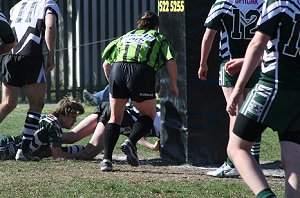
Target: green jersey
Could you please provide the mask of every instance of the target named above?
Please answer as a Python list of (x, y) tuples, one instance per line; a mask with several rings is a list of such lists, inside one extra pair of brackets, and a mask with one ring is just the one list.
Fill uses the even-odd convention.
[(167, 61), (173, 58), (169, 44), (164, 36), (155, 30), (147, 30), (137, 29), (131, 31), (117, 39), (111, 42), (105, 49), (102, 54), (102, 58), (106, 59), (110, 64), (114, 62), (131, 62), (147, 64), (151, 67), (156, 71), (157, 71), (163, 67)]
[(280, 87), (281, 89), (296, 90), (300, 90), (300, 17), (300, 1), (288, 0), (267, 0), (264, 6), (261, 17), (258, 22), (258, 31), (262, 32), (270, 36), (271, 38), (267, 45), (267, 48), (264, 53), (262, 68), (262, 78), (260, 82), (261, 84), (265, 84), (276, 88)]
[(256, 24), (261, 12), (264, 0), (217, 0), (213, 5), (206, 20), (204, 25), (208, 28), (220, 31), (220, 35), (219, 54), (222, 60), (227, 60), (235, 58), (239, 58), (244, 57), (247, 47), (250, 41), (254, 36)]

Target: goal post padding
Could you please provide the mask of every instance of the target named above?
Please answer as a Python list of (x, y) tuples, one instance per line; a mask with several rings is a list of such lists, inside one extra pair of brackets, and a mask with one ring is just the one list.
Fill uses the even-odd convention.
[[(171, 164), (190, 164), (194, 165), (215, 164), (223, 162), (226, 158), (226, 148), (228, 140), (228, 116), (225, 110), (226, 103), (221, 89), (218, 85), (218, 71), (220, 60), (218, 56), (218, 39), (215, 40), (208, 62), (209, 69), (208, 74), (208, 81), (200, 81), (197, 74), (199, 66), (201, 41), (205, 30), (204, 23), (213, 1), (209, 0), (190, 0), (181, 1), (175, 0), (184, 4), (184, 12), (166, 10), (166, 7), (159, 7), (163, 4), (167, 4), (167, 1), (158, 1), (160, 24), (160, 32), (166, 36), (174, 52), (178, 68), (178, 84), (180, 95), (177, 99), (170, 94), (168, 76), (166, 68), (163, 68), (160, 73), (160, 92), (162, 112), (161, 133), (161, 151), (160, 153), (162, 160)], [(169, 5), (176, 4), (171, 0), (169, 0)]]

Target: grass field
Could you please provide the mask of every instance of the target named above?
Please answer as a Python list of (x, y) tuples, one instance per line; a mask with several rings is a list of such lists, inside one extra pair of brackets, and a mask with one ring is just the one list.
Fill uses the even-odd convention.
[[(0, 197), (79, 197), (83, 198), (90, 197), (198, 197), (202, 198), (217, 197), (240, 198), (255, 197), (241, 179), (219, 179), (207, 177), (204, 171), (196, 167), (176, 166), (170, 166), (159, 163), (155, 163), (155, 159), (159, 159), (159, 154), (142, 148), (138, 147), (139, 158), (143, 160), (141, 164), (138, 168), (133, 168), (127, 165), (122, 159), (118, 160), (114, 160), (114, 171), (109, 173), (104, 173), (99, 170), (99, 159), (88, 161), (77, 161), (73, 160), (61, 161), (46, 159), (39, 162), (17, 162), (12, 160), (4, 161), (0, 161), (0, 187)], [(19, 105), (0, 125), (0, 134), (9, 135), (15, 135), (21, 132), (26, 110), (28, 105)], [(279, 160), (278, 138), (272, 131), (268, 130), (263, 136), (262, 141), (261, 156), (261, 160), (273, 162)], [(278, 197), (283, 197), (284, 185), (283, 179), (273, 178), (268, 178), (272, 188), (278, 195)], [(94, 107), (86, 107), (86, 113), (78, 118), (78, 122), (93, 111)], [(53, 105), (46, 105), (44, 109), (44, 113), (48, 113), (54, 108)], [(114, 155), (122, 155), (119, 149), (115, 149)], [(79, 143), (86, 144), (88, 137)], [(124, 139), (122, 136), (118, 143), (119, 146)]]

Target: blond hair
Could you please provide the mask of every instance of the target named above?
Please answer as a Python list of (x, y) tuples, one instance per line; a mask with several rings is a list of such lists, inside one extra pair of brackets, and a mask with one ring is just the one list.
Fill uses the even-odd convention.
[(83, 105), (72, 98), (73, 97), (68, 96), (59, 101), (56, 107), (56, 108), (52, 114), (57, 117), (60, 116), (67, 116), (77, 114), (75, 115), (80, 115), (84, 113), (84, 109)]

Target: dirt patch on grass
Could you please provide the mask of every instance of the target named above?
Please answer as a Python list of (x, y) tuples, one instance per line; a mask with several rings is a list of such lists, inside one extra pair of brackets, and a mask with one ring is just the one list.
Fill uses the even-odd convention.
[[(130, 181), (135, 182), (139, 182), (142, 178), (142, 180), (151, 181), (159, 179), (160, 180), (186, 180), (197, 181), (202, 180), (209, 181), (221, 179), (205, 175), (208, 171), (217, 168), (217, 166), (194, 166), (186, 164), (184, 165), (169, 165), (163, 162), (160, 158), (144, 159), (140, 159), (140, 165), (137, 167), (133, 167), (127, 164), (124, 156), (114, 156), (113, 163), (113, 171), (108, 173), (102, 173), (104, 174), (115, 175), (119, 177), (126, 178)], [(262, 162), (261, 166), (263, 169), (264, 174), (269, 178), (267, 179), (276, 182), (284, 182), (284, 174), (281, 168), (281, 163), (276, 161), (277, 162)], [(228, 180), (242, 180), (240, 176), (237, 178), (222, 178)], [(102, 160), (101, 156), (98, 156), (99, 162)]]

